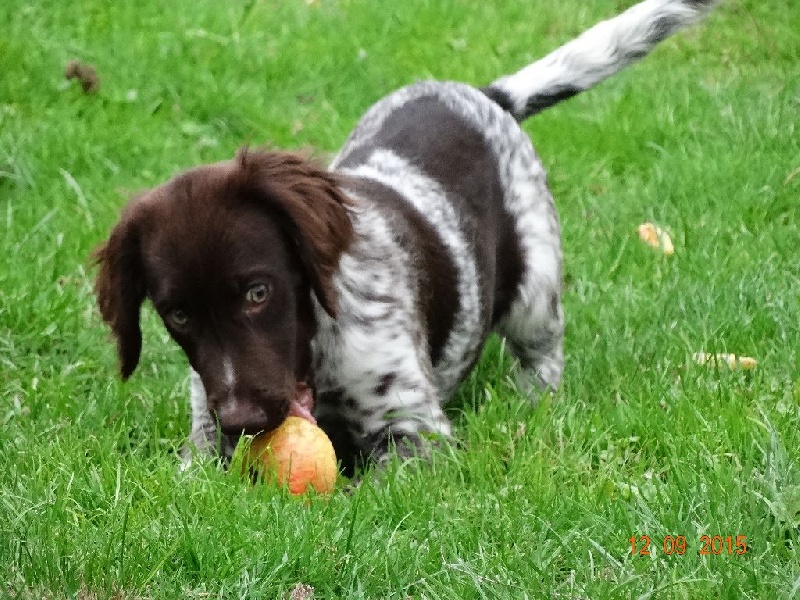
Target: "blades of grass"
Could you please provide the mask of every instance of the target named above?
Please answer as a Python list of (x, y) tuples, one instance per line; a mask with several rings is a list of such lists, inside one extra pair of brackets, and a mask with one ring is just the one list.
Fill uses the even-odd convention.
[(59, 168), (59, 171), (69, 187), (75, 193), (78, 204), (82, 211), (85, 219), (89, 227), (93, 228), (95, 224), (93, 216), (85, 195), (80, 185), (70, 173), (63, 169)]

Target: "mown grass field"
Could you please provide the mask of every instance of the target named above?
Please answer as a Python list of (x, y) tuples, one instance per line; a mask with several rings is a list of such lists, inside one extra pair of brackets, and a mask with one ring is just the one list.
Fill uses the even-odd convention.
[[(390, 89), (423, 78), (445, 78), (483, 84), (530, 61), (632, 3), (628, 0), (509, 0), (481, 3), (468, 0), (277, 0), (166, 2), (5, 0), (0, 12), (0, 598), (284, 598), (300, 583), (313, 587), (315, 598), (791, 598), (800, 596), (800, 141), (800, 9), (795, 0), (727, 0), (707, 22), (666, 42), (653, 56), (596, 89), (532, 119), (525, 125), (548, 169), (561, 215), (565, 251), (567, 362), (562, 390), (531, 407), (509, 385), (510, 365), (496, 339), (449, 408), (461, 448), (436, 454), (430, 464), (391, 465), (380, 482), (305, 503), (207, 465), (179, 475), (176, 451), (189, 433), (186, 362), (149, 310), (144, 312), (145, 347), (140, 368), (126, 385), (117, 381), (113, 346), (93, 304), (90, 251), (103, 239), (129, 195), (196, 163), (229, 158), (243, 143), (334, 153), (364, 109)], [(742, 353), (759, 361), (751, 371), (699, 367), (691, 359), (697, 351)], [(669, 258), (638, 242), (636, 227), (651, 220), (670, 230), (677, 251)], [(98, 93), (88, 96), (62, 75), (71, 57), (94, 64), (101, 80)], [(747, 552), (701, 555), (703, 536), (746, 536)], [(686, 536), (686, 553), (665, 554), (664, 537)], [(650, 536), (650, 556), (632, 554), (630, 536)]]

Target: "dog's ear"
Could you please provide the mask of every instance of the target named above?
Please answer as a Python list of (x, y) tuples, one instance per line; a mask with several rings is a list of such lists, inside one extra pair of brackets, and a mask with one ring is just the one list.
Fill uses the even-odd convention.
[(142, 335), (139, 321), (140, 309), (146, 294), (141, 254), (140, 229), (137, 217), (137, 212), (130, 207), (123, 214), (119, 222), (113, 229), (107, 241), (92, 253), (92, 257), (99, 266), (99, 270), (95, 283), (95, 293), (102, 318), (110, 326), (117, 343), (121, 376), (125, 380), (132, 374), (138, 364), (142, 345)]
[(332, 278), (338, 269), (341, 255), (349, 246), (353, 238), (353, 227), (348, 214), (349, 200), (342, 191), (335, 175), (299, 155), (288, 153), (251, 151), (243, 148), (235, 159), (245, 178), (244, 184), (249, 194), (254, 194), (258, 201), (277, 211), (285, 217), (289, 226), (289, 234), (298, 248), (300, 259), (310, 280), (311, 286), (321, 305), (329, 315), (335, 318), (337, 313), (337, 300)]

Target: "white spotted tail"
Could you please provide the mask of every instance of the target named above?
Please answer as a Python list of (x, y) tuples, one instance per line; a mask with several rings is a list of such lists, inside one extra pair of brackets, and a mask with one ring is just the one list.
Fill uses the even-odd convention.
[(698, 21), (711, 11), (719, 0), (645, 0), (617, 16), (601, 22), (553, 52), (513, 74), (502, 77), (482, 90), (519, 121), (523, 120), (561, 101), (588, 89), (650, 53), (657, 44), (676, 32)]

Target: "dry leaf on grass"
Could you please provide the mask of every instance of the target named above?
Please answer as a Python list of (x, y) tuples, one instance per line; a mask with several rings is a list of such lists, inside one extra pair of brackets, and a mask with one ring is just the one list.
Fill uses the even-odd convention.
[(727, 365), (731, 369), (737, 369), (749, 370), (756, 367), (757, 362), (754, 358), (745, 356), (739, 356), (729, 353), (713, 353), (697, 352), (693, 356), (694, 361), (699, 364), (709, 366)]
[(639, 239), (654, 248), (661, 249), (666, 255), (670, 255), (674, 254), (674, 247), (671, 239), (668, 233), (659, 227), (650, 222), (641, 224), (638, 228)]
[(290, 593), (283, 597), (287, 600), (312, 600), (314, 596), (314, 588), (307, 584), (301, 583), (297, 583)]
[(76, 79), (80, 82), (83, 92), (87, 94), (93, 94), (98, 91), (100, 83), (98, 75), (95, 68), (90, 64), (81, 62), (74, 59), (69, 61), (65, 69), (65, 77), (67, 80)]

